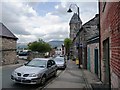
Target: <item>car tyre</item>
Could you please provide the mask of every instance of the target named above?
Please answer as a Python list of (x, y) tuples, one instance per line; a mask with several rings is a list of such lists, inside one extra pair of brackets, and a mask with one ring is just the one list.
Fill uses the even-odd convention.
[(66, 68), (66, 64), (63, 69), (64, 71)]
[(44, 85), (46, 81), (46, 76), (44, 75), (41, 79), (41, 83), (39, 84)]
[(53, 76), (56, 77), (57, 75), (57, 69), (56, 71), (55, 69), (54, 74)]

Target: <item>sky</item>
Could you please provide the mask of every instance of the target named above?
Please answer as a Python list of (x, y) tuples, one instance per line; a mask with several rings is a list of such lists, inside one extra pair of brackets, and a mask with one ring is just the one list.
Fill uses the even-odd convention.
[[(62, 40), (62, 42), (65, 38), (69, 38), (69, 22), (73, 14), (77, 12), (77, 9), (75, 5), (74, 4), (76, 4), (80, 9), (80, 17), (83, 23), (82, 24), (86, 23), (88, 21), (94, 17), (98, 12), (98, 4), (97, 0), (90, 0), (88, 3), (88, 0), (33, 0), (2, 0), (0, 4), (0, 22), (2, 22), (17, 38), (18, 36), (18, 43), (27, 43), (35, 41), (39, 39), (40, 38), (47, 42), (53, 40)], [(70, 8), (68, 7), (72, 4), (73, 4), (72, 7), (71, 8), (73, 11), (73, 13), (67, 13), (67, 10)]]

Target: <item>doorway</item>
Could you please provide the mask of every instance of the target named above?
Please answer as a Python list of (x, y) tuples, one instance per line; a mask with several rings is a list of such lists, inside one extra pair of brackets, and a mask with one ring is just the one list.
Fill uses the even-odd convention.
[(110, 76), (111, 78), (110, 73), (110, 56), (109, 43), (109, 38), (103, 41), (103, 58), (105, 67), (105, 71), (104, 75), (105, 73), (104, 82), (107, 86), (108, 84), (109, 89), (111, 86), (111, 81)]
[(98, 49), (94, 49), (94, 56), (95, 54), (94, 58), (95, 70), (94, 70), (96, 75), (98, 76)]

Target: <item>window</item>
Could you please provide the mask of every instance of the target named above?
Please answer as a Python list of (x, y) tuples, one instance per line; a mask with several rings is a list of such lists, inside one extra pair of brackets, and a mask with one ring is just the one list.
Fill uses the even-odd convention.
[(51, 67), (52, 65), (50, 59), (47, 64), (47, 66)]
[(52, 60), (50, 60), (52, 65), (55, 65), (55, 62)]

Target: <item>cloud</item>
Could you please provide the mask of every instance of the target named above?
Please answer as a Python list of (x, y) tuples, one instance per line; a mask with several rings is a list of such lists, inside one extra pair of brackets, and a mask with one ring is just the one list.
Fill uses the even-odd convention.
[[(41, 14), (43, 13), (37, 11), (36, 9), (39, 9), (39, 5), (43, 3), (45, 4), (43, 5), (48, 5), (46, 4), (50, 2), (30, 2), (25, 1), (25, 2), (18, 0), (14, 0), (15, 2), (8, 0), (9, 1), (2, 2), (2, 13), (1, 18), (2, 16), (2, 22), (19, 38), (18, 42), (31, 42), (36, 40), (39, 38), (41, 38), (46, 41), (53, 40), (63, 40), (68, 37), (69, 37), (69, 21), (73, 14), (74, 13), (69, 14), (66, 12), (68, 9), (71, 3), (72, 2), (63, 2), (55, 4), (54, 2), (53, 6), (54, 4), (54, 10), (50, 10), (49, 12), (49, 8), (52, 8), (48, 6), (49, 7), (48, 10), (46, 12), (43, 8), (44, 14)], [(93, 17), (96, 12), (96, 3), (81, 3), (77, 2), (76, 4), (80, 7), (80, 15), (83, 22), (85, 22), (90, 19), (89, 18)], [(76, 9), (75, 6), (73, 9), (77, 10)], [(88, 6), (89, 4), (89, 8)]]
[(39, 39), (34, 35), (17, 35), (18, 38), (20, 43), (28, 43), (34, 41)]
[(14, 34), (19, 35), (30, 35), (30, 33), (25, 30), (23, 26), (22, 28), (22, 25), (18, 23), (4, 23), (8, 26), (6, 27), (10, 29), (8, 30), (11, 30)]
[[(55, 9), (58, 11), (51, 13), (54, 14), (61, 15), (65, 17), (66, 19), (67, 20), (72, 17), (73, 14), (74, 13), (76, 12), (77, 14), (77, 9), (76, 4), (79, 8), (80, 16), (82, 20), (83, 24), (84, 23), (88, 21), (95, 16), (96, 13), (98, 13), (98, 3), (94, 0), (92, 1), (94, 2), (81, 2), (83, 1), (79, 2), (61, 2), (61, 4), (55, 6)], [(73, 12), (73, 13), (69, 14), (71, 13), (68, 14), (70, 15), (66, 14), (68, 9), (69, 9), (69, 8), (71, 4), (71, 8)]]

